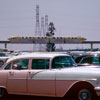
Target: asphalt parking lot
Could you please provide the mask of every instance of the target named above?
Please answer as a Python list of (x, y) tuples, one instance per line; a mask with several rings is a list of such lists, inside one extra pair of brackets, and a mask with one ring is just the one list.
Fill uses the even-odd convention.
[[(45, 97), (41, 97), (29, 96), (16, 95), (10, 95), (6, 98), (2, 100), (63, 100), (65, 99), (52, 98)], [(98, 97), (94, 100), (100, 100), (100, 97)], [(70, 98), (66, 98), (65, 100), (72, 100)]]

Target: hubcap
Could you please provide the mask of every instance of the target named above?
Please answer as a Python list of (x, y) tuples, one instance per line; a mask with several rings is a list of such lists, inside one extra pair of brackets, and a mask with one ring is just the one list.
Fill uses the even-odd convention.
[(91, 100), (91, 92), (88, 90), (84, 89), (79, 92), (79, 97), (78, 95), (79, 99), (80, 100)]

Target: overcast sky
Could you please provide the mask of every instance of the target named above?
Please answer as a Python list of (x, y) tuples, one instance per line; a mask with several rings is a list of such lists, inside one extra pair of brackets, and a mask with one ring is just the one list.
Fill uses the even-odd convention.
[(100, 0), (0, 0), (0, 40), (7, 40), (9, 37), (14, 36), (34, 36), (35, 32), (35, 27), (36, 9), (36, 5), (38, 4), (40, 8), (40, 18), (45, 16), (47, 14), (49, 18), (49, 22), (53, 22), (55, 26), (56, 30), (56, 32), (55, 36), (81, 36), (85, 38), (87, 38), (87, 40), (100, 40)]
[(49, 18), (49, 22), (53, 22), (55, 26), (56, 30), (56, 36), (81, 36), (87, 38), (87, 40), (100, 40), (100, 0), (0, 0), (0, 40), (5, 40), (12, 36), (34, 36), (35, 30), (35, 16), (36, 5), (39, 4), (40, 8), (40, 18), (43, 17), (47, 14), (48, 14)]

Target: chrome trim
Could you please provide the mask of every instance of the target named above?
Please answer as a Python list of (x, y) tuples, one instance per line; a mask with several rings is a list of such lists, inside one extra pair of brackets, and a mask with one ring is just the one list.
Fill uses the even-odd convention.
[(26, 78), (9, 78), (9, 80), (26, 80)]
[(96, 92), (97, 96), (100, 96), (100, 87), (95, 87), (94, 89)]

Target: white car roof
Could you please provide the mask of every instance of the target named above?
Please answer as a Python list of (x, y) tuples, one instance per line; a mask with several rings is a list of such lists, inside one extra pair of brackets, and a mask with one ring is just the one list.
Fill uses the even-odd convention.
[(68, 54), (58, 53), (50, 53), (46, 52), (48, 53), (44, 52), (40, 53), (42, 52), (38, 53), (29, 53), (16, 56), (14, 56), (7, 60), (7, 63), (13, 60), (25, 58), (53, 58), (57, 56), (70, 56)]

